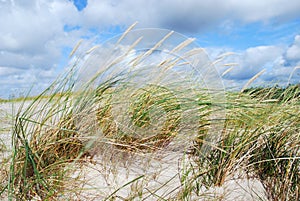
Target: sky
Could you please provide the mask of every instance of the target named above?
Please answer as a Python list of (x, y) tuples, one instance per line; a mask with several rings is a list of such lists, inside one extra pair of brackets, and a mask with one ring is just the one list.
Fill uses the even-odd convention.
[(48, 86), (60, 74), (64, 72), (69, 61), (69, 54), (80, 39), (102, 42), (125, 31), (127, 27), (137, 21), (137, 28), (160, 28), (173, 30), (186, 36), (196, 38), (196, 43), (201, 47), (205, 48), (212, 61), (227, 52), (234, 52), (216, 65), (220, 74), (224, 73), (229, 67), (223, 64), (230, 63), (236, 63), (232, 70), (222, 77), (226, 88), (239, 88), (255, 75), (265, 68), (265, 72), (252, 84), (276, 84), (285, 85), (289, 82), (298, 84), (300, 76), (300, 0), (294, 0), (205, 0), (55, 0), (0, 0), (0, 98), (7, 98), (26, 94), (31, 88), (33, 93), (39, 93)]

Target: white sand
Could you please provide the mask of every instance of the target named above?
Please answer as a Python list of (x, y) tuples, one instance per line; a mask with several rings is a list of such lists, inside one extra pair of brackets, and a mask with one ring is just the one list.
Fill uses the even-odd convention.
[[(133, 156), (127, 153), (118, 152), (113, 148), (102, 147), (99, 150), (107, 149), (101, 152), (94, 158), (94, 162), (81, 167), (74, 173), (74, 177), (79, 176), (85, 183), (82, 187), (86, 189), (77, 196), (85, 200), (102, 200), (110, 195), (114, 193), (116, 200), (130, 199), (132, 195), (136, 196), (138, 191), (142, 197), (133, 200), (158, 200), (162, 197), (166, 199), (176, 196), (180, 191), (184, 190), (184, 184), (181, 180), (188, 171), (190, 166), (186, 164), (193, 163), (188, 157), (181, 152), (175, 151), (163, 151), (164, 154), (141, 154)], [(237, 179), (228, 179), (222, 187), (216, 187), (208, 189), (200, 189), (201, 195), (194, 194), (188, 200), (238, 200), (243, 201), (260, 200), (259, 197), (264, 200), (268, 200), (264, 196), (262, 185), (257, 180)], [(21, 103), (0, 103), (0, 113), (1, 125), (0, 140), (4, 143), (6, 150), (2, 149), (0, 157), (2, 158), (8, 155), (11, 148), (11, 136), (12, 114), (15, 114)], [(136, 179), (138, 179), (134, 182), (130, 182)]]

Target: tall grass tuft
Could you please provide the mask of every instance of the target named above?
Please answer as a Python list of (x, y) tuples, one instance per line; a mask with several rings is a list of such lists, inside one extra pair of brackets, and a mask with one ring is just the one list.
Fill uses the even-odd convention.
[(84, 145), (77, 132), (74, 123), (74, 118), (73, 113), (75, 109), (72, 104), (74, 94), (71, 91), (72, 85), (69, 73), (65, 78), (54, 83), (39, 96), (32, 100), (28, 107), (20, 108), (16, 116), (13, 131), (13, 151), (12, 160), (10, 168), (9, 186), (8, 190), (10, 199), (18, 199), (22, 200), (35, 199), (40, 199), (45, 200), (59, 195), (68, 188), (66, 184), (70, 175), (68, 175), (70, 164), (76, 159), (81, 158), (85, 154)]
[[(121, 52), (116, 48), (109, 52), (113, 58), (101, 58), (101, 68), (90, 76), (78, 87), (79, 60), (68, 73), (57, 80), (40, 95), (30, 99), (19, 108), (14, 118), (12, 136), (12, 154), (2, 172), (8, 174), (0, 178), (8, 178), (7, 184), (0, 186), (0, 195), (4, 192), (8, 194), (9, 200), (72, 200), (89, 199), (88, 193), (95, 188), (99, 191), (93, 198), (103, 200), (201, 200), (226, 198), (226, 193), (222, 195), (211, 194), (211, 190), (219, 189), (227, 185), (228, 181), (253, 180), (262, 186), (264, 195), (257, 195), (260, 199), (277, 200), (300, 200), (300, 144), (299, 85), (291, 86), (282, 91), (276, 88), (257, 90), (252, 91), (244, 88), (241, 93), (228, 92), (225, 97), (216, 95), (222, 90), (209, 88), (205, 82), (193, 83), (200, 81), (196, 77), (202, 73), (209, 78), (213, 64), (202, 63), (206, 68), (194, 72), (183, 78), (179, 75), (186, 73), (186, 69), (182, 69), (188, 62), (179, 58), (168, 57), (153, 64), (153, 55), (157, 49), (175, 33), (170, 32), (151, 47), (132, 57), (132, 49), (142, 41), (141, 36)], [(84, 171), (92, 167), (110, 185), (109, 174), (113, 174), (113, 184), (117, 183), (119, 173), (128, 170), (134, 162), (141, 172), (132, 178), (118, 186), (93, 187), (85, 178)], [(147, 173), (147, 168), (152, 168), (151, 160), (167, 159), (169, 153), (177, 160), (176, 173), (163, 182), (158, 182), (162, 170), (152, 173)], [(172, 49), (172, 55), (182, 50), (193, 41), (188, 39)], [(198, 49), (183, 53), (186, 59), (202, 50)], [(84, 67), (91, 65), (99, 59), (96, 53), (89, 63), (84, 63)], [(119, 45), (133, 27), (115, 42)], [(73, 56), (80, 46), (81, 41), (69, 55)], [(248, 82), (247, 88), (263, 71)], [(92, 54), (98, 47), (89, 50), (87, 54)], [(145, 61), (150, 56), (151, 65)], [(170, 189), (165, 190), (170, 184), (174, 184)]]
[[(42, 200), (75, 199), (82, 195), (87, 182), (81, 175), (82, 166), (91, 162), (94, 155), (100, 155), (105, 160), (118, 161), (121, 155), (128, 153), (139, 158), (138, 160), (143, 160), (144, 153), (146, 163), (153, 153), (163, 153), (163, 151), (174, 151), (182, 154), (185, 150), (178, 150), (178, 146), (183, 149), (189, 145), (184, 142), (196, 133), (203, 144), (206, 133), (211, 105), (208, 92), (204, 90), (195, 93), (194, 85), (186, 78), (176, 78), (165, 76), (172, 68), (177, 66), (181, 59), (170, 58), (158, 63), (153, 72), (144, 64), (140, 67), (141, 63), (157, 49), (174, 32), (171, 32), (149, 50), (142, 52), (128, 63), (133, 64), (132, 69), (119, 69), (123, 64), (128, 52), (103, 64), (103, 67), (78, 88), (77, 72), (79, 67), (77, 62), (66, 75), (56, 81), (38, 96), (31, 99), (29, 105), (20, 107), (14, 119), (12, 136), (13, 144), (12, 157), (9, 169), (9, 178), (7, 190), (10, 200), (27, 200), (38, 199)], [(107, 199), (118, 196), (118, 192), (129, 185), (133, 186), (145, 176), (140, 175), (131, 181), (113, 191), (111, 195), (107, 195)], [(155, 190), (146, 193), (142, 190), (130, 193), (132, 197), (139, 196), (161, 196), (155, 193), (163, 189), (164, 183)], [(142, 83), (148, 72), (158, 74), (152, 82)], [(174, 49), (175, 52), (183, 49), (189, 42)], [(80, 47), (76, 45), (74, 52)], [(189, 125), (183, 120), (188, 120)], [(147, 181), (142, 179), (142, 183)], [(105, 199), (105, 195), (101, 198)]]
[[(295, 104), (282, 103), (280, 104), (273, 104), (272, 107), (268, 107), (267, 115), (265, 115), (261, 121), (266, 123), (261, 126), (259, 138), (256, 143), (252, 145), (252, 150), (249, 158), (247, 167), (251, 169), (256, 178), (259, 179), (265, 188), (267, 197), (271, 200), (299, 200), (300, 186), (300, 171), (299, 167), (300, 163), (300, 126), (299, 105)], [(287, 93), (286, 96), (290, 96)]]
[[(299, 200), (300, 171), (299, 167), (300, 157), (300, 141), (299, 105), (295, 100), (294, 91), (290, 94), (285, 92), (284, 97), (290, 97), (289, 101), (275, 102), (271, 102), (263, 100), (259, 97), (253, 99), (253, 93), (248, 94), (240, 94), (228, 93), (227, 102), (227, 112), (225, 124), (220, 138), (214, 147), (208, 152), (203, 152), (200, 146), (195, 146), (192, 158), (194, 163), (190, 164), (191, 168), (188, 172), (194, 172), (188, 176), (189, 185), (197, 195), (215, 188), (224, 187), (230, 181), (252, 180), (262, 184), (264, 194), (258, 195), (253, 190), (251, 193), (256, 199), (281, 200)], [(226, 199), (233, 199), (232, 197)]]

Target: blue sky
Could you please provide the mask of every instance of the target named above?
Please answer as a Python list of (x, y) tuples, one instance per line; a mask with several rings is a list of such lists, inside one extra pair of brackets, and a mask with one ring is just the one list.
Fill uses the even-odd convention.
[(216, 66), (221, 74), (228, 69), (223, 63), (238, 63), (231, 71), (223, 77), (224, 83), (227, 88), (240, 87), (257, 73), (266, 68), (266, 72), (256, 80), (256, 84), (286, 84), (290, 75), (294, 71), (292, 82), (299, 82), (300, 76), (300, 49), (300, 0), (294, 0), (246, 0), (242, 1), (236, 0), (138, 0), (34, 0), (30, 1), (18, 0), (0, 0), (0, 83), (1, 87), (0, 98), (22, 95), (32, 87), (34, 93), (40, 92), (52, 82), (58, 75), (64, 71), (69, 60), (68, 56), (73, 47), (80, 39), (91, 40), (97, 38), (100, 43), (109, 38), (121, 33), (134, 22), (139, 21), (137, 28), (158, 28), (171, 29), (190, 37), (194, 37), (199, 46), (206, 48), (210, 58), (213, 60), (223, 53), (230, 52), (235, 53)]

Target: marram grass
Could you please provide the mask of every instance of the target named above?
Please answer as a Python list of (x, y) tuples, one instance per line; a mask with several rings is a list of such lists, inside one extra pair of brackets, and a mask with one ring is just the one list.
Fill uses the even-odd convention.
[[(96, 115), (99, 125), (103, 130), (103, 134), (107, 137), (115, 138), (120, 146), (117, 147), (122, 148), (122, 144), (124, 144), (124, 148), (132, 151), (153, 150), (164, 147), (178, 134), (180, 118), (180, 103), (176, 96), (166, 89), (159, 86), (151, 85), (139, 90), (129, 98), (133, 100), (129, 106), (128, 111), (127, 111), (130, 117), (127, 127), (128, 127), (127, 133), (118, 128), (118, 126), (114, 120), (112, 112), (112, 106), (110, 101), (112, 94), (110, 92), (99, 94), (101, 96), (100, 105)], [(161, 128), (156, 130), (152, 129), (148, 132), (144, 130), (144, 133), (139, 133), (135, 127), (144, 129), (152, 125), (151, 119), (158, 119), (158, 115), (161, 113), (155, 114), (155, 110), (158, 107), (164, 111), (167, 118)], [(127, 96), (126, 91), (118, 91), (118, 96)], [(151, 127), (157, 127), (155, 125)]]
[[(174, 176), (179, 178), (180, 184), (167, 193), (158, 194), (173, 178), (163, 183), (154, 190), (148, 189), (149, 177), (141, 175), (129, 180), (108, 194), (103, 193), (93, 199), (100, 200), (202, 200), (221, 199), (222, 195), (210, 194), (208, 190), (225, 186), (227, 181), (242, 179), (248, 180), (253, 179), (262, 184), (263, 194), (257, 196), (264, 200), (300, 200), (300, 120), (299, 89), (292, 88), (280, 94), (271, 90), (245, 93), (228, 93), (226, 103), (216, 110), (215, 103), (209, 102), (209, 95), (199, 90), (191, 104), (185, 97), (185, 89), (176, 93), (158, 84), (148, 84), (134, 91), (130, 89), (130, 84), (117, 75), (94, 86), (95, 80), (104, 74), (99, 73), (88, 82), (82, 90), (75, 90), (74, 72), (72, 70), (63, 77), (55, 82), (39, 96), (30, 99), (30, 104), (19, 109), (14, 118), (12, 133), (13, 146), (11, 155), (1, 168), (1, 181), (8, 180), (5, 184), (0, 186), (0, 196), (7, 195), (9, 200), (74, 200), (83, 199), (90, 191), (84, 187), (87, 182), (79, 172), (92, 163), (97, 154), (110, 158), (111, 150), (124, 154), (141, 155), (151, 153), (161, 153), (179, 137), (181, 143), (189, 143), (189, 150), (180, 150), (184, 155), (178, 166), (178, 173)], [(182, 130), (185, 109), (197, 112), (195, 125), (188, 125)], [(217, 122), (223, 122), (221, 133), (214, 144), (206, 141)], [(182, 136), (182, 132), (189, 132), (195, 129), (197, 135), (189, 142)], [(225, 121), (211, 119), (219, 110), (226, 110)], [(131, 187), (127, 197), (123, 197), (118, 193), (127, 187)], [(273, 99), (275, 94), (279, 101), (267, 101)], [(116, 158), (106, 163), (120, 160)], [(104, 162), (101, 171), (106, 169)]]
[[(128, 133), (122, 133), (112, 119), (111, 103), (109, 97), (116, 94), (112, 86), (103, 91), (98, 88), (94, 91), (81, 93), (66, 92), (66, 86), (62, 84), (64, 91), (63, 95), (44, 98), (37, 97), (31, 104), (16, 115), (13, 133), (13, 150), (11, 158), (11, 164), (8, 170), (9, 174), (8, 186), (2, 186), (2, 194), (7, 193), (11, 200), (20, 200), (37, 199), (50, 200), (70, 198), (74, 200), (79, 192), (85, 192), (80, 187), (84, 181), (79, 177), (73, 177), (72, 173), (77, 168), (89, 162), (95, 153), (91, 151), (94, 147), (89, 144), (91, 138), (84, 132), (87, 128), (100, 127), (104, 138), (114, 142), (114, 146), (119, 149), (131, 152), (148, 151), (154, 151), (167, 145), (177, 133), (178, 120), (182, 117), (176, 112), (181, 110), (180, 101), (167, 90), (157, 86), (148, 86), (131, 95), (134, 100), (129, 106), (127, 123), (136, 129), (146, 127), (155, 122), (150, 119), (156, 116), (155, 106), (162, 108), (167, 117), (159, 133), (155, 133), (151, 136), (137, 136), (133, 135), (136, 131), (128, 129)], [(256, 179), (261, 182), (266, 194), (260, 196), (269, 200), (299, 200), (300, 157), (300, 135), (299, 108), (298, 99), (292, 99), (288, 102), (269, 102), (259, 99), (254, 99), (246, 94), (236, 95), (229, 93), (227, 104), (227, 115), (222, 135), (217, 144), (207, 153), (203, 153), (201, 147), (204, 142), (203, 134), (208, 133), (204, 130), (198, 130), (199, 138), (195, 138), (193, 150), (189, 153), (193, 160), (184, 165), (185, 170), (180, 172), (182, 185), (173, 200), (192, 199), (193, 195), (205, 199), (208, 195), (203, 193), (203, 189), (225, 185), (227, 179), (241, 178)], [(200, 128), (209, 127), (209, 119), (199, 119)], [(83, 126), (79, 120), (83, 117), (90, 117), (86, 114), (95, 114), (94, 119), (85, 119)], [(116, 93), (121, 96), (127, 91)], [(211, 112), (208, 106), (204, 111)], [(110, 199), (116, 196), (110, 195)], [(50, 89), (48, 93), (53, 93)]]

